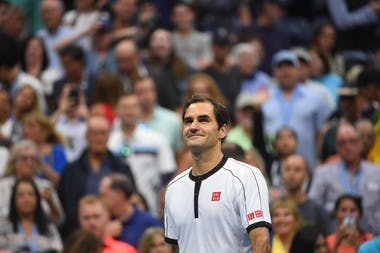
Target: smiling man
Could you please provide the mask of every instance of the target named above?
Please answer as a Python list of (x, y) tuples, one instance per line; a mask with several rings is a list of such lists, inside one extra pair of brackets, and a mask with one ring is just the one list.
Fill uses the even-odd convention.
[(167, 242), (178, 245), (181, 252), (217, 253), (230, 252), (268, 252), (269, 246), (269, 231), (271, 224), (268, 203), (268, 190), (264, 178), (259, 169), (231, 158), (225, 157), (221, 150), (221, 144), (227, 134), (228, 124), (228, 113), (225, 107), (212, 99), (200, 96), (194, 96), (186, 102), (183, 112), (183, 137), (192, 154), (192, 167), (175, 177), (168, 185), (166, 194), (165, 213), (165, 238)]

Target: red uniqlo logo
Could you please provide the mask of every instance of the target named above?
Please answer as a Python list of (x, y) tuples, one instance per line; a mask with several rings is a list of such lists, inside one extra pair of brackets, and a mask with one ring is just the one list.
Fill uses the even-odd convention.
[(255, 213), (256, 218), (263, 217), (263, 214), (261, 210), (256, 210)]
[(252, 212), (251, 214), (250, 212), (247, 216), (248, 220), (253, 220), (255, 218), (255, 214)]
[(213, 192), (212, 195), (212, 201), (219, 201), (220, 199), (221, 192)]

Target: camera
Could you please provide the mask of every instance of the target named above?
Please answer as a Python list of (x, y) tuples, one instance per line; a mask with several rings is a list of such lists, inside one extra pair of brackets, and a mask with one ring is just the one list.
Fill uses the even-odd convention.
[(356, 228), (357, 224), (356, 223), (356, 217), (352, 216), (345, 216), (343, 220), (343, 226), (347, 228)]

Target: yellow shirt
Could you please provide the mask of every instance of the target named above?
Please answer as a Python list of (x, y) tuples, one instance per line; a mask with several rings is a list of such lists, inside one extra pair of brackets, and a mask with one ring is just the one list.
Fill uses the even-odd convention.
[(276, 234), (273, 238), (271, 250), (271, 253), (287, 253), (287, 252), (282, 242), (278, 236)]
[(376, 124), (375, 127), (376, 134), (375, 141), (374, 145), (371, 150), (368, 157), (369, 159), (370, 160), (379, 165), (380, 165), (380, 119), (379, 119)]

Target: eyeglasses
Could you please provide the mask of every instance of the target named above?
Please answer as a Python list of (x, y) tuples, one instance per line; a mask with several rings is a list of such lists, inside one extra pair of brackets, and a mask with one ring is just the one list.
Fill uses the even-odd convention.
[(16, 159), (20, 161), (25, 162), (29, 160), (34, 162), (38, 162), (39, 160), (40, 159), (36, 156), (29, 156), (25, 155), (21, 155), (16, 158)]
[(356, 145), (358, 143), (359, 139), (355, 138), (351, 138), (349, 139), (345, 139), (337, 140), (337, 144), (340, 146), (347, 145), (345, 144)]

